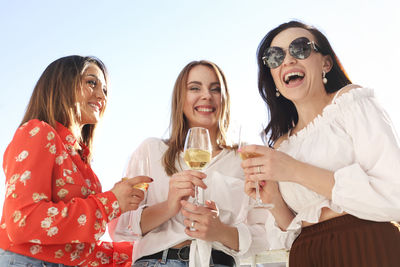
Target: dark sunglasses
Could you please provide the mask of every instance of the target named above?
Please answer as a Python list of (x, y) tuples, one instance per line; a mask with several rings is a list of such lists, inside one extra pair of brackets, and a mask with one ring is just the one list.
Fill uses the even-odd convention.
[[(310, 41), (307, 37), (299, 37), (291, 42), (288, 49), (290, 55), (297, 59), (305, 59), (309, 57), (312, 49), (316, 52), (320, 50), (318, 46), (314, 41)], [(271, 69), (279, 67), (283, 62), (285, 58), (286, 54), (285, 50), (279, 47), (268, 47), (263, 54), (262, 60), (264, 64)]]

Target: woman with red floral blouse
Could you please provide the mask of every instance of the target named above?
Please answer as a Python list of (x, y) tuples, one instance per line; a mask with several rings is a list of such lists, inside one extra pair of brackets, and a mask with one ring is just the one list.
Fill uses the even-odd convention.
[[(129, 262), (132, 248), (130, 244), (99, 243), (100, 237), (104, 234), (107, 223), (127, 211), (136, 209), (144, 196), (142, 190), (133, 188), (136, 183), (151, 182), (151, 178), (142, 176), (118, 182), (110, 191), (102, 192), (101, 184), (90, 166), (93, 136), (96, 125), (103, 113), (107, 102), (107, 72), (105, 66), (99, 59), (92, 57), (68, 56), (56, 60), (47, 67), (35, 87), (20, 127), (16, 132), (4, 155), (3, 167), (6, 177), (6, 193), (0, 227), (0, 266), (12, 266), (20, 264), (24, 266), (109, 266), (116, 263), (121, 264)], [(120, 248), (125, 249), (126, 253), (120, 253)]]

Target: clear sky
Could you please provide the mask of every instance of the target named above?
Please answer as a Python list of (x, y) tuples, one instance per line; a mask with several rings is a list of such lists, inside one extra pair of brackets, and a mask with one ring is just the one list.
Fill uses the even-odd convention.
[[(145, 0), (139, 1), (71, 0), (67, 1), (41, 0), (0, 0), (0, 93), (0, 162), (4, 152), (21, 120), (35, 83), (48, 64), (60, 57), (74, 54), (98, 56), (109, 68), (111, 82), (108, 108), (96, 136), (93, 167), (103, 185), (103, 190), (108, 190), (120, 179), (127, 160), (134, 149), (147, 137), (165, 137), (169, 123), (170, 99), (174, 82), (179, 72), (191, 60), (208, 59), (218, 64), (226, 74), (232, 102), (231, 112), (234, 121), (247, 123), (256, 128), (267, 121), (267, 114), (257, 90), (256, 48), (267, 32), (278, 25), (294, 18), (315, 26), (324, 32), (354, 83), (373, 88), (392, 119), (396, 128), (400, 128), (399, 86), (398, 81), (400, 58), (400, 2), (396, 0), (338, 0), (334, 1), (252, 0), (247, 1), (229, 0)], [(0, 204), (4, 197), (4, 172), (0, 173)]]

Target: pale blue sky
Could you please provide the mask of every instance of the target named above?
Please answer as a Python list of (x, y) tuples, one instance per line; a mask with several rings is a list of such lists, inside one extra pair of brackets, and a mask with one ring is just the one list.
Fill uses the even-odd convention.
[[(62, 1), (46, 0), (0, 0), (0, 84), (2, 96), (0, 100), (0, 162), (4, 152), (22, 118), (34, 85), (47, 65), (57, 58), (71, 54), (94, 55), (103, 60), (109, 69), (111, 81), (108, 109), (97, 135), (93, 167), (102, 182), (104, 190), (108, 190), (120, 179), (126, 162), (130, 154), (144, 138), (151, 136), (164, 137), (169, 123), (169, 103), (174, 82), (180, 70), (191, 60), (208, 59), (218, 64), (226, 74), (232, 99), (232, 116), (235, 121), (246, 121), (258, 125), (267, 120), (265, 109), (257, 90), (255, 54), (257, 46), (265, 34), (274, 27), (291, 19), (298, 19), (317, 27), (325, 33), (354, 83), (373, 88), (394, 122), (396, 129), (400, 128), (399, 87), (397, 80), (400, 60), (400, 15), (400, 4), (397, 0), (355, 1), (307, 1), (251, 0), (247, 1), (211, 0), (192, 1), (186, 0), (107, 1), (95, 0), (86, 1), (76, 0)], [(1, 204), (4, 194), (4, 172), (0, 173), (0, 188)]]

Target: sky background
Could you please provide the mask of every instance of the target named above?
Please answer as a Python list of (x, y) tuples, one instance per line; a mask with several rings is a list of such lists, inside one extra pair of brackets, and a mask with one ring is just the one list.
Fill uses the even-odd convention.
[[(182, 68), (190, 61), (204, 59), (211, 60), (221, 67), (227, 78), (231, 99), (231, 115), (235, 125), (243, 124), (256, 129), (268, 120), (266, 109), (258, 93), (257, 82), (256, 50), (261, 40), (269, 30), (294, 18), (315, 26), (325, 33), (337, 55), (354, 83), (373, 88), (377, 96), (391, 117), (396, 129), (400, 128), (399, 86), (400, 42), (400, 1), (377, 0), (293, 1), (251, 0), (247, 1), (229, 0), (146, 0), (140, 1), (68, 0), (0, 0), (0, 117), (0, 162), (4, 161), (3, 154), (22, 118), (34, 86), (43, 71), (50, 63), (58, 58), (72, 54), (97, 56), (107, 65), (110, 76), (108, 107), (96, 135), (93, 168), (103, 185), (103, 190), (109, 190), (120, 178), (131, 153), (146, 137), (166, 137), (168, 133), (171, 94), (176, 77)], [(4, 172), (0, 173), (0, 204), (4, 198)]]

